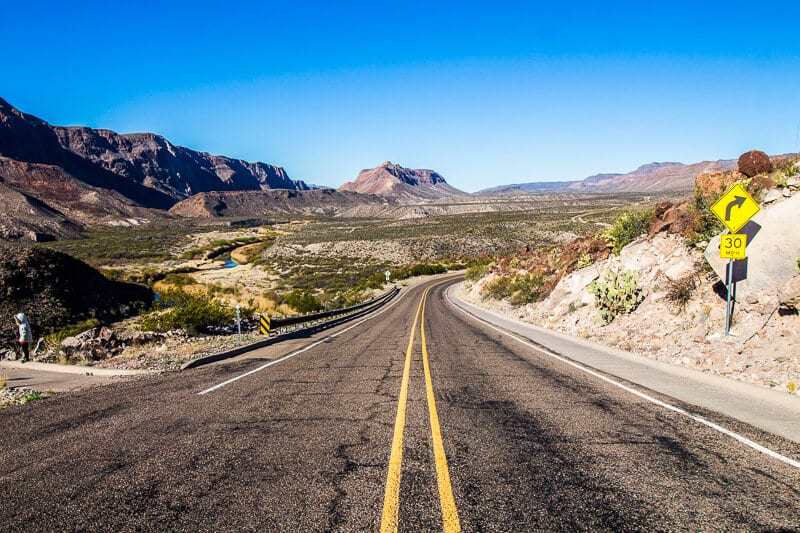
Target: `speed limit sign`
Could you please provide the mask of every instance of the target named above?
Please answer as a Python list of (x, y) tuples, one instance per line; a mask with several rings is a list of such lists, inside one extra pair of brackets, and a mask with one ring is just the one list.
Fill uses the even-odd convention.
[(747, 234), (724, 234), (721, 236), (720, 249), (720, 258), (725, 259), (733, 259), (738, 260), (746, 258), (746, 252)]

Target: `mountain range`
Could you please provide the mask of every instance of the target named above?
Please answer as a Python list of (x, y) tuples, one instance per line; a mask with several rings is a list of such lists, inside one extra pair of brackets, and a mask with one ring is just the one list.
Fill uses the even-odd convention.
[[(0, 214), (0, 239), (13, 240), (23, 238), (39, 239), (77, 237), (86, 225), (132, 225), (159, 218), (237, 216), (269, 216), (275, 214), (375, 215), (383, 210), (390, 216), (413, 217), (441, 211), (429, 207), (429, 203), (462, 203), (468, 194), (449, 185), (440, 173), (427, 169), (410, 169), (387, 161), (374, 168), (362, 170), (354, 181), (343, 184), (338, 190), (317, 188), (290, 178), (282, 167), (215, 155), (175, 145), (155, 133), (119, 134), (110, 130), (71, 126), (56, 126), (18, 110), (0, 97)], [(723, 160), (684, 165), (680, 163), (651, 163), (626, 174), (598, 174), (579, 181), (544, 182), (503, 185), (477, 192), (473, 197), (529, 194), (657, 192), (689, 193), (698, 174), (735, 169), (736, 161)], [(478, 209), (479, 202), (471, 200), (465, 208)]]
[(737, 165), (737, 160), (719, 160), (715, 161), (706, 161), (688, 165), (676, 162), (657, 162), (646, 164), (627, 174), (606, 173), (593, 175), (579, 181), (538, 182), (505, 185), (482, 190), (475, 194), (484, 195), (582, 192), (607, 194), (632, 192), (639, 193), (662, 193), (666, 192), (687, 193), (693, 189), (695, 179), (699, 174), (713, 172), (722, 172), (735, 169)]

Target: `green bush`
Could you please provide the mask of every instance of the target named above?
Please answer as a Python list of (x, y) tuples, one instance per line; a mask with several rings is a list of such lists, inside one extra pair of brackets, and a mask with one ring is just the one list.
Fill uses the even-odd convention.
[(309, 313), (321, 311), (324, 307), (316, 297), (308, 290), (301, 290), (295, 289), (284, 297), (286, 304), (299, 313)]
[(147, 330), (164, 332), (174, 329), (182, 329), (191, 334), (207, 332), (213, 328), (230, 324), (235, 317), (235, 310), (206, 295), (192, 294), (179, 289), (173, 289), (164, 293), (161, 298), (154, 306), (154, 310), (143, 317), (141, 324), (143, 328)]
[(523, 305), (534, 302), (539, 301), (543, 293), (543, 286), (545, 281), (545, 277), (544, 273), (534, 273), (532, 274), (519, 274), (507, 276), (500, 276), (488, 283), (484, 288), (484, 294), (495, 299), (507, 299), (511, 303), (515, 305)]
[(711, 240), (710, 239), (723, 231), (724, 227), (717, 217), (710, 211), (710, 206), (717, 200), (719, 196), (708, 200), (699, 190), (694, 196), (690, 210), (693, 216), (693, 230), (688, 236), (689, 240), (694, 243)]
[(603, 237), (612, 248), (614, 253), (618, 253), (628, 244), (639, 236), (648, 232), (650, 224), (654, 214), (653, 208), (640, 211), (628, 211), (624, 212), (617, 217), (611, 227), (604, 232)]
[(464, 276), (466, 281), (476, 282), (477, 281), (487, 274), (488, 274), (493, 263), (478, 263), (468, 267), (466, 271)]
[(588, 291), (595, 296), (595, 301), (601, 317), (606, 324), (611, 323), (618, 315), (632, 313), (644, 299), (643, 290), (639, 287), (634, 270), (621, 273), (609, 272), (606, 276), (605, 281), (595, 281), (589, 286)]
[(581, 255), (578, 259), (576, 263), (576, 269), (581, 269), (593, 265), (594, 261), (590, 253), (586, 253)]

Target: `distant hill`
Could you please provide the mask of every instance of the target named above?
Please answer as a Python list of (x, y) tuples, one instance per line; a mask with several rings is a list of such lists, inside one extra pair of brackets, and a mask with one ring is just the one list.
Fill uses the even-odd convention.
[[(253, 163), (176, 146), (163, 137), (152, 133), (119, 134), (105, 129), (53, 126), (34, 116), (22, 113), (0, 97), (0, 182), (7, 188), (0, 188), (0, 195), (12, 195), (0, 201), (19, 205), (20, 196), (34, 200), (56, 212), (51, 218), (55, 221), (79, 223), (105, 222), (116, 217), (158, 216), (147, 209), (168, 209), (179, 201), (199, 192), (274, 189), (304, 190), (309, 188), (302, 181), (290, 179), (283, 168), (259, 162)], [(36, 230), (28, 224), (12, 220), (5, 223), (7, 235)], [(62, 232), (54, 231), (55, 236), (64, 236)]]
[(578, 191), (610, 193), (617, 192), (683, 192), (688, 193), (693, 190), (695, 178), (701, 173), (710, 172), (721, 172), (737, 168), (737, 160), (721, 160), (717, 161), (708, 161), (687, 165), (675, 162), (666, 162), (646, 164), (627, 174), (616, 175), (612, 174), (601, 174), (589, 177), (582, 181), (571, 184), (569, 190)]
[(566, 181), (554, 181), (550, 182), (545, 181), (541, 182), (536, 182), (516, 184), (503, 185), (481, 190), (475, 193), (477, 195), (503, 195), (526, 194), (547, 194), (567, 191), (569, 186), (576, 182)]
[(661, 192), (688, 193), (692, 191), (695, 179), (699, 174), (707, 172), (721, 172), (737, 168), (737, 160), (720, 160), (718, 161), (706, 161), (689, 165), (675, 162), (656, 162), (643, 165), (632, 172), (625, 174), (606, 173), (593, 175), (580, 181), (539, 182), (505, 185), (483, 190), (475, 194), (481, 195), (574, 192), (601, 193), (652, 193)]
[(395, 199), (402, 202), (439, 199), (448, 197), (466, 195), (466, 193), (450, 186), (440, 174), (432, 170), (422, 169), (409, 169), (387, 161), (375, 168), (362, 170), (357, 177), (355, 181), (346, 183), (340, 187), (338, 191), (346, 191), (383, 196)]
[(223, 217), (294, 215), (314, 215), (333, 216), (354, 208), (365, 206), (387, 206), (396, 203), (387, 198), (325, 188), (300, 191), (280, 190), (248, 191), (225, 191), (200, 193), (178, 203), (170, 209), (170, 214), (187, 217), (198, 217), (202, 218)]

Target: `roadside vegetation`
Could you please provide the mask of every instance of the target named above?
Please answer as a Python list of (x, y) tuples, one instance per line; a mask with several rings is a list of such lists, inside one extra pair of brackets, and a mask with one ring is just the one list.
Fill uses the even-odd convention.
[[(498, 266), (512, 266), (516, 273), (507, 281), (498, 281), (492, 289), (498, 297), (508, 297), (519, 303), (533, 302), (552, 289), (554, 279), (548, 270), (560, 262), (571, 267), (595, 260), (603, 247), (593, 244), (574, 257), (556, 257), (554, 247), (611, 224), (619, 213), (642, 201), (642, 196), (608, 196), (564, 195), (537, 199), (525, 210), (433, 216), (402, 220), (380, 219), (296, 218), (282, 222), (251, 220), (240, 227), (232, 221), (176, 221), (171, 225), (159, 224), (122, 228), (98, 228), (89, 230), (82, 239), (35, 244), (61, 250), (99, 269), (108, 278), (147, 285), (161, 298), (121, 327), (104, 317), (86, 316), (51, 331), (37, 331), (46, 338), (41, 353), (59, 352), (46, 357), (70, 363), (98, 363), (135, 346), (187, 334), (191, 337), (229, 335), (235, 331), (235, 306), (239, 306), (242, 317), (251, 328), (258, 313), (279, 317), (336, 309), (361, 303), (387, 290), (390, 284), (421, 276), (466, 269), (468, 279), (476, 280)], [(523, 257), (515, 260), (498, 258), (498, 250), (504, 254), (521, 253)], [(112, 340), (120, 327), (126, 331), (121, 338), (135, 340)], [(113, 351), (104, 355), (97, 345), (112, 345)], [(61, 343), (68, 339), (71, 347), (59, 355)], [(169, 367), (180, 364), (181, 357), (169, 357)], [(224, 268), (229, 259), (240, 266)], [(530, 268), (534, 262), (545, 266)], [(387, 270), (392, 283), (386, 283)]]

